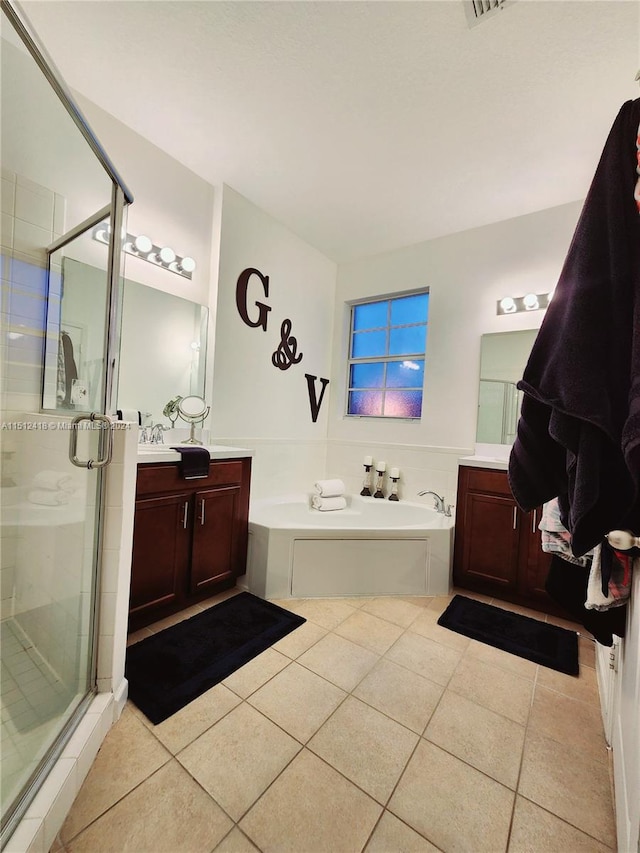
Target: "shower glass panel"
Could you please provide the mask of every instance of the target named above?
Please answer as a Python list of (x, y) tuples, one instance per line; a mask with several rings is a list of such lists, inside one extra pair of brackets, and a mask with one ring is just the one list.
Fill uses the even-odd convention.
[[(102, 514), (102, 470), (76, 466), (69, 461), (72, 418), (80, 413), (103, 413), (107, 410), (117, 333), (117, 297), (121, 255), (119, 241), (114, 240), (107, 259), (85, 231), (100, 218), (111, 221), (119, 235), (127, 196), (110, 162), (92, 135), (22, 13), (6, 0), (0, 0), (0, 80), (2, 183), (0, 358), (0, 506), (1, 750), (2, 848), (84, 713), (95, 690), (94, 616), (96, 609)], [(91, 421), (77, 427), (77, 460), (101, 459), (110, 434)], [(78, 261), (97, 267), (96, 276), (79, 290), (64, 286), (69, 268)], [(65, 331), (72, 345), (59, 346)], [(54, 406), (42, 394), (52, 389)], [(44, 373), (45, 353), (53, 368)]]

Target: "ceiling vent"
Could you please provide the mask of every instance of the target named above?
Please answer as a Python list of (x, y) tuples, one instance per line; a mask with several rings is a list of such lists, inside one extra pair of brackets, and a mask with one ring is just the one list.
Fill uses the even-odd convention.
[(463, 3), (469, 27), (473, 27), (498, 13), (516, 0), (463, 0)]

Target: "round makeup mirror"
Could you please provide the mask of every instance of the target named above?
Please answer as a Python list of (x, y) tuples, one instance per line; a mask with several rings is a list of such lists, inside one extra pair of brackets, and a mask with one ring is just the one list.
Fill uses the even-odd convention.
[(201, 397), (194, 395), (184, 397), (178, 401), (177, 406), (178, 412), (181, 418), (189, 422), (193, 421), (198, 422), (205, 419), (209, 412), (209, 408), (205, 400)]

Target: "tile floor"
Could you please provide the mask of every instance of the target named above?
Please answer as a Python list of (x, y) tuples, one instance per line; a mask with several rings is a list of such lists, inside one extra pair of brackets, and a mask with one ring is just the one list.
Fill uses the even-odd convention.
[[(107, 737), (52, 850), (73, 853), (178, 853), (253, 853), (257, 850), (303, 853), (426, 853), (430, 851), (485, 853), (595, 853), (616, 848), (608, 757), (599, 708), (592, 641), (580, 639), (580, 678), (566, 676), (460, 636), (435, 624), (449, 598), (386, 598), (277, 601), (304, 616), (308, 622), (168, 720), (154, 727), (131, 702)], [(130, 643), (172, 622), (176, 617), (130, 636)]]

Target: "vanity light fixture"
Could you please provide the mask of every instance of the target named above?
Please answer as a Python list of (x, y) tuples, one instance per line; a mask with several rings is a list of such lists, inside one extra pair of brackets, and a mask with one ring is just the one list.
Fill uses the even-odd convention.
[(497, 301), (497, 315), (511, 314), (528, 311), (533, 311), (546, 309), (551, 301), (552, 292), (548, 293), (537, 294), (532, 292), (528, 293), (521, 297), (515, 297), (507, 296)]
[[(183, 257), (178, 256), (172, 248), (167, 246), (161, 247), (154, 244), (150, 238), (144, 235), (135, 236), (127, 233), (124, 240), (124, 249), (126, 253), (160, 266), (191, 281), (192, 274), (196, 267), (195, 259), (187, 256)], [(93, 239), (108, 245), (110, 229), (109, 224), (103, 222), (94, 227), (92, 233)]]

